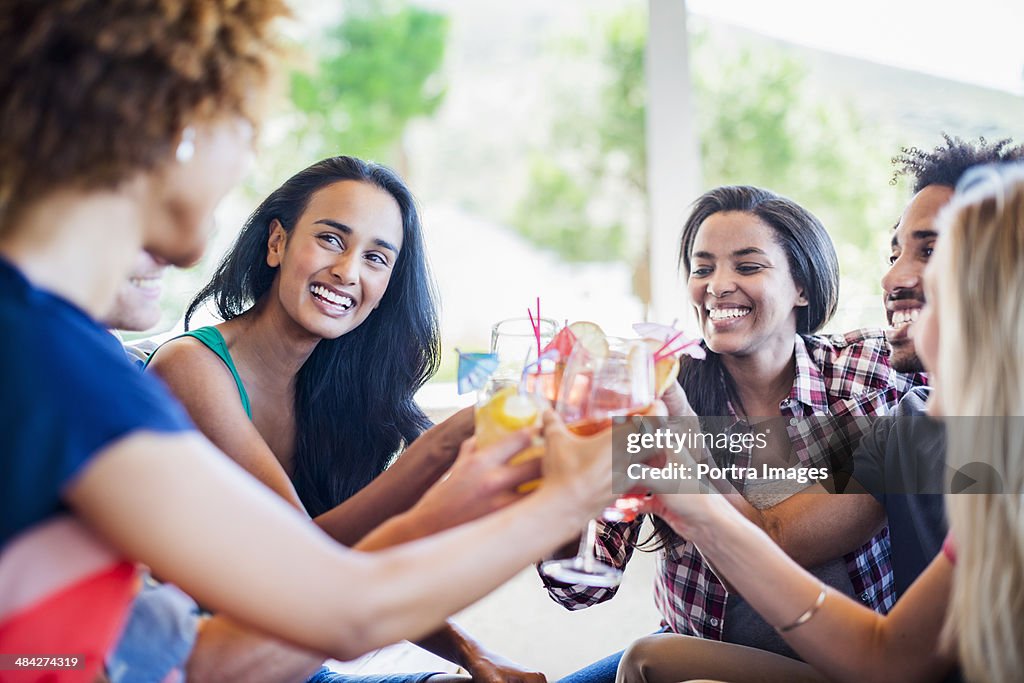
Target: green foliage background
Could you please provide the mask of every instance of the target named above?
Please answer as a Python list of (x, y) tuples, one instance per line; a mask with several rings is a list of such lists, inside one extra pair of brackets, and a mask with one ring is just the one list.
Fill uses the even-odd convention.
[[(725, 184), (750, 184), (764, 186), (792, 198), (811, 209), (824, 223), (835, 240), (847, 278), (844, 287), (858, 294), (872, 290), (874, 281), (863, 276), (880, 257), (880, 247), (900, 211), (900, 196), (884, 190), (887, 177), (879, 175), (896, 147), (878, 132), (869, 130), (847, 103), (825, 101), (810, 90), (804, 68), (794, 58), (761, 46), (719, 45), (705, 32), (696, 32), (691, 41), (691, 59), (704, 188)], [(594, 101), (574, 94), (562, 106), (563, 114), (553, 129), (548, 147), (533, 153), (529, 188), (511, 220), (517, 230), (539, 246), (554, 249), (567, 260), (638, 260), (644, 253), (646, 222), (645, 88), (644, 65), (647, 19), (643, 7), (637, 6), (598, 21), (600, 39), (590, 44), (578, 37), (568, 38), (563, 49), (582, 55), (594, 51), (604, 69), (604, 77)], [(681, 204), (696, 199), (680, 197)]]
[[(235, 214), (243, 216), (285, 179), (318, 159), (343, 153), (384, 163), (407, 175), (403, 136), (410, 121), (434, 114), (446, 95), (442, 71), (449, 31), (448, 16), (399, 0), (349, 0), (340, 19), (329, 22), (294, 50), (303, 60), (288, 73), (288, 99), (269, 118), (261, 135), (261, 154), (247, 181), (227, 202), (242, 208)], [(204, 285), (216, 262), (240, 229), (241, 223), (220, 226), (204, 259), (198, 265), (185, 270), (171, 269), (166, 276), (168, 294), (161, 301), (163, 316), (159, 330), (175, 325), (191, 297)], [(150, 333), (127, 334), (129, 339), (143, 337)], [(310, 11), (310, 5), (296, 9)]]
[(440, 75), (448, 32), (448, 19), (445, 15), (402, 2), (362, 0), (347, 3), (344, 21), (326, 31), (316, 51), (317, 59), (311, 70), (293, 72), (291, 79), (291, 101), (297, 113), (295, 124), (299, 146), (313, 158), (342, 154), (369, 158), (393, 165), (402, 165), (404, 161), (400, 142), (407, 123), (416, 118), (433, 114), (444, 99), (445, 91)]

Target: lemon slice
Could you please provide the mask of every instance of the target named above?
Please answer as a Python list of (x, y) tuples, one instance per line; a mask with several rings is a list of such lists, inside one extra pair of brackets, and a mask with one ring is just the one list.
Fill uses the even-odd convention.
[(492, 418), (504, 428), (510, 430), (516, 430), (528, 427), (535, 423), (539, 413), (536, 403), (529, 397), (518, 393), (514, 386), (503, 390), (492, 400), (491, 405), (493, 411)]
[(608, 351), (608, 345), (605, 333), (597, 324), (587, 321), (578, 321), (569, 325), (569, 328), (575, 336), (577, 340), (592, 357), (601, 358), (607, 355)]
[(677, 380), (680, 367), (680, 363), (678, 358), (674, 356), (670, 356), (661, 359), (655, 363), (655, 379), (656, 397), (661, 397), (671, 386)]
[[(680, 368), (679, 358), (675, 355), (671, 355), (657, 360), (654, 365), (655, 379), (655, 389), (656, 397), (660, 398), (671, 386), (676, 381)], [(644, 341), (650, 349), (653, 355), (664, 346), (662, 341), (647, 338)]]

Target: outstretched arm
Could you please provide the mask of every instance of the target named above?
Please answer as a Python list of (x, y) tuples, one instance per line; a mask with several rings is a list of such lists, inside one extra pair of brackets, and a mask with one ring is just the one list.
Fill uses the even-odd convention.
[(725, 494), (725, 498), (745, 517), (762, 530), (797, 563), (804, 567), (816, 567), (828, 561), (854, 551), (866, 542), (885, 522), (885, 510), (871, 494), (831, 494), (817, 483), (806, 491), (791, 496), (778, 505), (762, 510), (755, 509), (741, 494), (734, 492)]
[[(378, 550), (406, 541), (416, 539), (465, 522), (466, 504), (452, 509), (446, 502), (453, 498), (468, 499), (458, 491), (466, 486), (491, 492), (475, 496), (503, 508), (522, 497), (515, 489), (520, 482), (540, 476), (540, 460), (533, 460), (527, 470), (522, 466), (509, 466), (504, 462), (526, 443), (525, 436), (499, 444), (496, 448), (477, 450), (468, 442), (448, 478), (435, 486), (418, 507), (408, 526), (401, 525), (385, 536), (379, 536), (373, 546), (359, 544), (359, 549)], [(296, 648), (243, 627), (222, 615), (208, 619), (200, 633), (188, 663), (188, 679), (197, 683), (216, 682), (276, 683), (283, 680), (304, 680), (321, 664), (323, 657), (313, 652)], [(420, 640), (418, 645), (469, 670), (475, 679), (487, 683), (522, 681), (526, 683), (541, 683), (545, 680), (542, 674), (525, 670), (485, 649), (454, 624), (447, 623), (434, 633)], [(477, 509), (474, 518), (494, 509)]]
[[(275, 454), (242, 408), (234, 379), (222, 361), (198, 340), (186, 337), (167, 342), (152, 358), (149, 368), (160, 376), (186, 408), (197, 427), (213, 444), (257, 479), (298, 509), (304, 508), (287, 473)], [(422, 434), (389, 468), (360, 491), (338, 506), (316, 517), (314, 521), (335, 540), (350, 547), (389, 518), (409, 509), (452, 464), (461, 445), (473, 432), (473, 408), (466, 408)]]
[[(314, 521), (333, 538), (344, 545), (352, 546), (385, 521), (413, 506), (423, 495), (453, 464), (461, 446), (473, 433), (474, 407), (467, 407), (422, 434), (406, 450), (389, 468), (356, 494), (338, 506), (316, 517)], [(426, 529), (424, 533), (431, 533), (447, 527), (442, 526)]]
[[(887, 617), (878, 614), (842, 594), (826, 588), (826, 599), (807, 622), (781, 634), (808, 663), (837, 680), (858, 683), (862, 681), (936, 681), (954, 664), (951, 655), (940, 648), (939, 637), (945, 618), (952, 582), (952, 565), (940, 554), (911, 587)], [(649, 510), (667, 520), (677, 532), (692, 540), (721, 575), (770, 623), (782, 628), (792, 624), (816, 603), (823, 586), (816, 578), (802, 569), (761, 531), (730, 506), (719, 494), (685, 494), (659, 495)]]
[(346, 659), (399, 639), (424, 636), (450, 614), (470, 604), (571, 535), (606, 502), (611, 486), (610, 439), (583, 441), (553, 430), (545, 457), (545, 481), (535, 494), (487, 517), (430, 538), (372, 554), (346, 551), (283, 502), (237, 469), (200, 436), (139, 433), (125, 437), (100, 453), (66, 490), (64, 499), (92, 528), (127, 555), (145, 563), (207, 605), (256, 628), (312, 650)]
[[(762, 530), (793, 559), (803, 567), (814, 567), (854, 551), (866, 542), (885, 522), (885, 510), (870, 494), (831, 494), (820, 484), (816, 484), (772, 507), (761, 510), (756, 508), (726, 482), (715, 482), (718, 488), (729, 502), (747, 519)], [(674, 382), (665, 393), (664, 400), (672, 417), (697, 419), (683, 389)], [(692, 428), (700, 429), (695, 422)]]

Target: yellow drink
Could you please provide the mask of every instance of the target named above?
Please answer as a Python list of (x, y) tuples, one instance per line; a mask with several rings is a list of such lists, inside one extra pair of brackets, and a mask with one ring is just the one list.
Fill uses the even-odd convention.
[[(499, 388), (488, 398), (477, 405), (475, 413), (475, 437), (478, 448), (491, 445), (520, 430), (541, 425), (542, 400), (529, 394), (520, 393), (518, 386), (510, 385)], [(543, 455), (543, 446), (534, 444), (509, 459), (509, 464), (515, 465)], [(520, 492), (531, 490), (540, 483), (535, 481), (526, 483), (519, 487)]]

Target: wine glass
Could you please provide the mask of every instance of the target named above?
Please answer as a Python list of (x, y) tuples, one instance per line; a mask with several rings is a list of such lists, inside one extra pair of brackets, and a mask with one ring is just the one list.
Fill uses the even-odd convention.
[[(653, 358), (649, 347), (641, 340), (605, 338), (607, 345), (576, 343), (563, 373), (556, 409), (571, 432), (581, 435), (591, 435), (610, 427), (613, 417), (645, 413), (655, 399)], [(597, 532), (597, 520), (591, 520), (580, 542), (578, 553), (574, 558), (545, 561), (540, 568), (544, 574), (561, 582), (598, 587), (614, 587), (620, 583), (622, 571), (596, 560), (594, 554)], [(608, 508), (608, 519), (619, 522), (623, 517), (619, 508)]]

